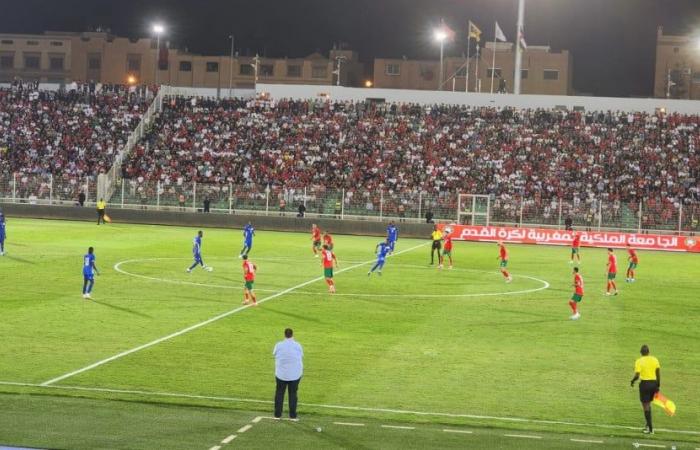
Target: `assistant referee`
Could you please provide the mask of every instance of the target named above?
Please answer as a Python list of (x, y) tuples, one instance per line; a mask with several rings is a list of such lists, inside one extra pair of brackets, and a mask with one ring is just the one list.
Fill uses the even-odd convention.
[(441, 249), (442, 245), (441, 243), (443, 235), (442, 231), (438, 229), (437, 223), (436, 224), (433, 231), (431, 235), (432, 242), (431, 255), (431, 260), (430, 265), (434, 265), (434, 257), (436, 250), (438, 255), (438, 261), (440, 264), (441, 256)]
[(653, 434), (651, 407), (651, 403), (660, 388), (660, 365), (658, 359), (649, 355), (649, 347), (646, 345), (642, 345), (640, 352), (642, 356), (635, 361), (635, 373), (630, 386), (634, 386), (635, 380), (640, 379), (639, 390), (640, 400), (642, 404), (646, 422), (646, 426), (643, 432), (646, 434)]

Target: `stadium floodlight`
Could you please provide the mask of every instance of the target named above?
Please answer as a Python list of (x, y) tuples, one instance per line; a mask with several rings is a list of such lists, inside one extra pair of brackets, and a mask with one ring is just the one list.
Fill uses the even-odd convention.
[(165, 32), (165, 28), (163, 24), (159, 23), (154, 23), (152, 26), (152, 30), (156, 37), (157, 44), (156, 47), (156, 51), (154, 75), (154, 81), (157, 86), (158, 83), (158, 79), (160, 52), (160, 39), (161, 35)]
[(439, 73), (438, 90), (442, 90), (444, 73), (444, 44), (448, 37), (447, 31), (443, 28), (439, 28), (435, 30), (434, 35), (435, 40), (440, 43), (440, 64)]
[(135, 85), (137, 81), (136, 77), (133, 75), (129, 75), (127, 78), (127, 83), (130, 85)]
[(373, 86), (373, 82), (370, 80), (366, 80), (364, 84), (366, 88), (371, 88)]

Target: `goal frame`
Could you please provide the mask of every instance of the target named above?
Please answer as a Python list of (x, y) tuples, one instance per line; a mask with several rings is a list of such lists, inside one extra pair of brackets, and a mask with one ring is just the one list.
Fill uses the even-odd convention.
[[(490, 226), (491, 202), (491, 198), (489, 195), (479, 194), (465, 194), (461, 193), (458, 194), (457, 215), (457, 223), (460, 224), (477, 225), (476, 219), (481, 217), (485, 218), (485, 225)], [(477, 205), (483, 205), (484, 201), (486, 205), (486, 210), (485, 212), (477, 210)], [(464, 217), (468, 220), (463, 220)]]

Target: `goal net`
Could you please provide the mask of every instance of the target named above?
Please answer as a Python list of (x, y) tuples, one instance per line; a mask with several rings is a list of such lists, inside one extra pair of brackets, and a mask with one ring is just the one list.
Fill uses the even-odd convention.
[(490, 196), (486, 195), (466, 194), (459, 194), (458, 201), (458, 206), (457, 223), (468, 225), (477, 225), (488, 226), (490, 221), (491, 206), (490, 201)]

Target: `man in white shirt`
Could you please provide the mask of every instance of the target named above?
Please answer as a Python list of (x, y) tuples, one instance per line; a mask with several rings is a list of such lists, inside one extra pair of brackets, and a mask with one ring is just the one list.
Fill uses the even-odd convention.
[(276, 392), (275, 397), (275, 409), (274, 414), (275, 418), (281, 418), (284, 400), (285, 392), (289, 388), (289, 416), (292, 420), (297, 418), (297, 396), (298, 386), (303, 373), (303, 350), (301, 345), (293, 339), (293, 329), (287, 328), (285, 331), (285, 340), (279, 342), (274, 346), (273, 354), (275, 361)]

